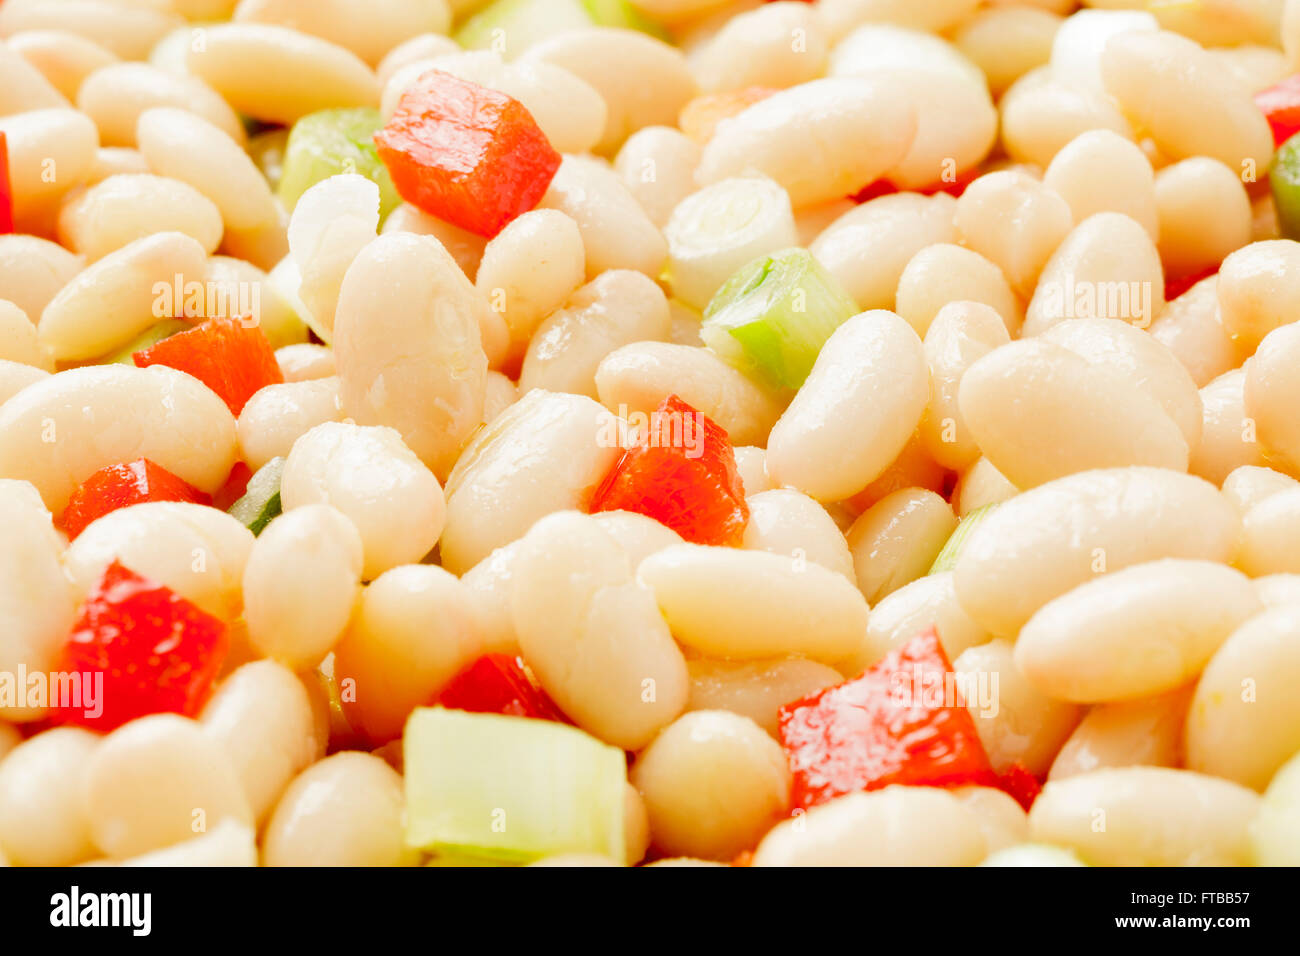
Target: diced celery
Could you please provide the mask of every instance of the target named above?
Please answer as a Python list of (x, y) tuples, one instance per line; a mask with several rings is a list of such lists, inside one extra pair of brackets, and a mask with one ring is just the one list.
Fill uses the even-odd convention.
[(981, 523), (998, 507), (998, 503), (986, 505), (971, 512), (961, 520), (934, 561), (928, 573), (934, 574), (953, 570), (956, 564), (961, 551), (972, 532)]
[(1269, 175), (1270, 186), (1274, 200), (1279, 227), (1283, 236), (1292, 239), (1300, 239), (1300, 133), (1289, 139), (1277, 149)]
[(247, 527), (256, 537), (277, 516), (282, 513), (280, 485), (286, 458), (276, 457), (257, 470), (250, 478), (244, 495), (231, 506), (229, 513)]
[(382, 219), (401, 202), (387, 169), (378, 156), (372, 136), (384, 125), (379, 111), (372, 108), (324, 109), (303, 117), (292, 127), (285, 150), (277, 195), (291, 212), (299, 198), (308, 188), (326, 178), (342, 173), (356, 173), (373, 181), (380, 189), (380, 215)]
[(625, 854), (623, 813), (626, 776), (625, 754), (571, 726), (545, 720), (419, 707), (407, 721), (403, 741), (408, 845), (443, 855), (522, 863), (559, 853), (588, 852), (622, 860)]
[(159, 322), (145, 330), (128, 343), (100, 360), (100, 364), (119, 364), (134, 365), (133, 355), (180, 331), (190, 328), (190, 323), (179, 319), (168, 319)]
[(496, 0), (464, 22), (453, 38), (465, 49), (487, 49), (498, 53), (505, 59), (514, 58), (541, 41), (564, 32), (594, 26), (620, 27), (637, 30), (664, 40), (668, 39), (667, 31), (660, 25), (644, 16), (626, 0)]
[(735, 273), (716, 293), (705, 309), (702, 336), (706, 344), (729, 363), (779, 388), (796, 389), (805, 381), (823, 344), (842, 323), (858, 312), (857, 304), (839, 284), (805, 249), (791, 248), (752, 261)]

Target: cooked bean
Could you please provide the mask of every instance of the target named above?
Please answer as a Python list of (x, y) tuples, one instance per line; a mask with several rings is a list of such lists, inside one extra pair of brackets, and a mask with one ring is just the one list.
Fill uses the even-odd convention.
[(1270, 496), (1250, 508), (1243, 517), (1241, 539), (1234, 563), (1252, 577), (1278, 573), (1300, 573), (1300, 552), (1295, 535), (1300, 525), (1300, 489), (1290, 489)]
[(1189, 463), (1190, 472), (1220, 485), (1235, 468), (1245, 465), (1265, 465), (1266, 461), (1258, 439), (1256, 422), (1247, 415), (1244, 402), (1245, 370), (1238, 369), (1219, 376), (1200, 390), (1203, 407), (1203, 421), (1201, 441), (1194, 450)]
[(466, 588), (455, 577), (434, 565), (410, 565), (397, 566), (379, 576), (364, 590), (344, 636), (335, 649), (334, 673), (341, 684), (347, 682), (352, 699), (346, 712), (351, 725), (377, 744), (398, 738), (411, 710), (436, 698), (445, 684), (481, 653), (482, 644), (473, 603)]
[(972, 365), (960, 381), (959, 406), (971, 436), (991, 462), (1019, 488), (1028, 488), (1087, 469), (1147, 464), (1183, 472), (1188, 467), (1188, 442), (1156, 398), (1132, 385), (1125, 374), (1108, 365), (1092, 364), (1072, 352), (1045, 341), (1029, 339), (1002, 346)]
[(742, 486), (748, 496), (777, 488), (768, 476), (766, 470), (766, 451), (762, 448), (751, 446), (736, 446), (734, 450), (737, 466), (737, 471), (742, 481)]
[(999, 103), (1001, 138), (1004, 149), (1013, 160), (1046, 168), (1057, 153), (1080, 134), (1095, 129), (1107, 129), (1127, 138), (1133, 138), (1132, 128), (1113, 101), (1102, 92), (1082, 85), (1057, 81), (1048, 67), (1040, 67), (1025, 74), (1005, 92)]
[(654, 224), (662, 230), (677, 204), (696, 190), (694, 174), (702, 152), (699, 145), (677, 129), (665, 126), (650, 126), (631, 135), (619, 150), (614, 166), (626, 186)]
[(556, 209), (570, 217), (577, 225), (583, 241), (587, 277), (592, 279), (608, 269), (632, 269), (653, 277), (658, 275), (667, 257), (667, 244), (659, 230), (649, 218), (616, 172), (590, 157), (569, 155), (564, 158), (540, 204), (544, 208)]
[(49, 373), (38, 368), (4, 359), (0, 359), (0, 405), (30, 385), (49, 377)]
[(485, 384), (484, 423), (490, 423), (503, 412), (519, 398), (519, 393), (515, 383), (502, 373), (494, 370), (489, 370)]
[(29, 110), (66, 108), (70, 105), (68, 100), (37, 67), (28, 61), (9, 41), (0, 47), (0, 116), (23, 112)]
[(842, 674), (829, 666), (798, 657), (747, 662), (724, 661), (698, 658), (687, 661), (691, 682), (687, 711), (728, 711), (749, 718), (775, 738), (777, 731), (780, 707), (843, 681)]
[(703, 150), (696, 178), (704, 185), (757, 169), (785, 188), (795, 209), (854, 193), (897, 165), (908, 153), (917, 125), (912, 104), (896, 96), (884, 81), (854, 77), (835, 77), (808, 82), (765, 98), (721, 126)]
[[(563, 512), (542, 518), (522, 540), (513, 571), (512, 614), (521, 650), (550, 696), (583, 729), (609, 743), (632, 751), (646, 745), (685, 708), (690, 685), (685, 662), (650, 592), (637, 584), (627, 554), (592, 518), (573, 512)], [(658, 553), (664, 555), (688, 546), (680, 545)]]
[(1248, 90), (1223, 81), (1215, 63), (1198, 44), (1165, 31), (1156, 33), (1132, 32), (1111, 38), (1100, 58), (1101, 72), (1107, 93), (1114, 97), (1132, 120), (1146, 130), (1163, 153), (1175, 160), (1198, 156), (1215, 158), (1235, 169), (1266, 169), (1274, 153), (1270, 128)]
[[(377, 80), (382, 90), (402, 67), (419, 61), (461, 52), (461, 47), (449, 37), (440, 33), (420, 33), (405, 40), (390, 49), (376, 67)], [(455, 8), (458, 2), (463, 4), (465, 0), (452, 0), (451, 7)]]
[(1035, 336), (1065, 318), (1117, 318), (1146, 329), (1164, 306), (1162, 266), (1154, 242), (1138, 223), (1123, 214), (1103, 211), (1080, 223), (1061, 243), (1043, 269), (1027, 310), (1023, 335)]
[(312, 428), (294, 442), (285, 464), (280, 487), (284, 510), (318, 502), (334, 506), (352, 521), (360, 534), (365, 555), (363, 577), (368, 580), (397, 565), (419, 561), (433, 548), (444, 525), (447, 507), (442, 489), (433, 473), (419, 460), (394, 429), (330, 422)]
[(1081, 707), (1044, 694), (1028, 680), (1016, 663), (1014, 644), (1001, 638), (967, 649), (953, 661), (953, 670), (984, 747), (994, 768), (1002, 773), (1018, 763), (1032, 774), (1039, 775), (1046, 773), (1057, 753), (1083, 716)]
[(771, 431), (766, 465), (776, 484), (793, 486), (825, 502), (849, 497), (877, 478), (900, 452), (917, 425), (929, 399), (929, 376), (922, 344), (914, 330), (895, 314), (878, 310), (854, 316), (834, 332), (823, 347), (809, 377)]
[(1049, 63), (1053, 39), (1063, 17), (1051, 11), (1016, 5), (991, 7), (976, 13), (963, 23), (954, 35), (953, 42), (962, 53), (978, 65), (986, 76), (992, 93), (998, 96), (1029, 71)]
[(1300, 468), (1300, 425), (1295, 412), (1300, 402), (1300, 390), (1295, 383), (1296, 364), (1300, 359), (1300, 326), (1293, 323), (1276, 328), (1261, 341), (1253, 356), (1246, 362), (1242, 396), (1245, 413), (1256, 424), (1259, 441), (1268, 457), (1275, 459), (1290, 471), (1295, 472)]
[(123, 59), (143, 59), (158, 40), (182, 23), (180, 17), (158, 4), (112, 2), (108, 0), (61, 0), (57, 3), (50, 3), (46, 0), (8, 0), (0, 11), (0, 36), (8, 36), (21, 31), (44, 29), (66, 30), (97, 43)]
[(0, 299), (0, 359), (32, 366), (45, 371), (54, 371), (51, 356), (38, 340), (36, 327), (20, 308), (7, 300)]
[(456, 573), (467, 570), (496, 548), (522, 537), (536, 520), (554, 511), (586, 507), (599, 482), (621, 454), (616, 418), (595, 402), (584, 397), (533, 390), (477, 434), (461, 456), (447, 483), (447, 525), (439, 547), (443, 566)]
[(645, 799), (653, 844), (668, 854), (727, 860), (754, 845), (772, 826), (788, 813), (790, 778), (782, 748), (751, 719), (723, 710), (689, 712), (664, 729), (637, 759), (629, 777)]
[(670, 395), (674, 394), (706, 415), (727, 431), (729, 439), (737, 445), (765, 445), (772, 426), (781, 414), (781, 403), (763, 388), (704, 348), (660, 342), (641, 341), (612, 350), (601, 361), (595, 373), (595, 390), (603, 405), (621, 416), (631, 412), (651, 413)]
[[(191, 186), (177, 180), (146, 174), (111, 175), (77, 195), (69, 197), (60, 210), (58, 225), (60, 241), (92, 262), (137, 240), (162, 232), (180, 232), (196, 240), (210, 255), (221, 241), (223, 226), (221, 214), (214, 204)], [(156, 274), (162, 278), (168, 274), (160, 271)]]
[(1100, 129), (1082, 133), (1056, 153), (1044, 174), (1043, 185), (1061, 195), (1070, 207), (1074, 221), (1080, 223), (1097, 213), (1111, 211), (1125, 214), (1142, 226), (1154, 241), (1161, 236), (1157, 204), (1155, 176), (1150, 163), (1139, 147), (1129, 139), (1110, 130)]
[(900, 276), (913, 256), (931, 244), (954, 241), (953, 215), (957, 205), (951, 196), (941, 192), (930, 198), (909, 192), (877, 198), (845, 212), (819, 234), (809, 247), (813, 255), (844, 287), (863, 309), (893, 309)]
[(380, 231), (385, 234), (392, 232), (407, 232), (419, 235), (433, 235), (453, 257), (466, 276), (473, 282), (488, 240), (427, 214), (410, 204), (403, 203), (386, 218)]
[(1270, 331), (1293, 321), (1300, 304), (1300, 243), (1290, 240), (1280, 239), (1250, 244), (1234, 252), (1222, 262), (1217, 283), (1218, 299), (1223, 324), (1245, 356), (1251, 354)]
[(879, 661), (888, 653), (924, 631), (934, 628), (949, 659), (954, 660), (967, 649), (989, 642), (993, 637), (970, 617), (958, 602), (953, 583), (953, 576), (951, 571), (925, 575), (891, 592), (872, 607), (865, 640), (850, 663), (845, 666), (846, 672), (859, 673)]
[(234, 110), (211, 88), (193, 76), (172, 73), (141, 63), (119, 63), (106, 66), (87, 77), (80, 87), (76, 106), (96, 123), (102, 144), (106, 146), (135, 146), (137, 141), (138, 118), (148, 109), (162, 107), (183, 109), (202, 117), (242, 146), (246, 139), (244, 128)]
[(335, 377), (337, 371), (333, 351), (325, 346), (307, 343), (283, 346), (276, 350), (276, 358), (286, 383), (313, 381)]
[(249, 262), (228, 256), (218, 255), (208, 259), (207, 281), (214, 284), (215, 310), (229, 315), (251, 317), (266, 336), (272, 348), (279, 350), (287, 346), (306, 344), (310, 331), (293, 306), (266, 272)]
[(514, 566), (521, 541), (517, 540), (494, 550), (462, 575), (460, 581), (467, 588), (476, 616), (476, 621), (485, 653), (506, 653), (517, 656), (519, 649), (511, 609), (510, 592), (513, 585)]
[(942, 789), (893, 785), (880, 791), (848, 794), (777, 825), (766, 835), (754, 853), (753, 866), (972, 866), (988, 854), (979, 816), (957, 797)]
[(169, 847), (122, 860), (119, 865), (133, 867), (252, 867), (258, 864), (256, 834), (251, 827), (227, 817), (210, 832), (181, 842)]
[(260, 390), (250, 398), (241, 413), (238, 422), (241, 459), (255, 471), (273, 458), (287, 456), (298, 438), (320, 423), (340, 421), (342, 417), (339, 401), (339, 384), (336, 376), (308, 381), (270, 385)]
[(92, 840), (107, 856), (123, 858), (170, 846), (213, 828), (227, 818), (250, 826), (254, 819), (234, 766), (221, 744), (206, 735), (197, 722), (172, 714), (157, 714), (132, 721), (110, 734), (90, 757), (86, 768), (85, 799)]
[(987, 458), (980, 457), (961, 474), (953, 493), (955, 512), (959, 518), (963, 518), (979, 508), (1004, 501), (1020, 493), (1020, 489), (1016, 488)]
[(1275, 774), (1266, 791), (1259, 811), (1252, 826), (1252, 838), (1255, 866), (1294, 866), (1300, 863), (1300, 831), (1296, 828), (1300, 815), (1300, 759), (1293, 758)]
[(276, 25), (294, 29), (329, 41), (349, 50), (372, 66), (378, 64), (390, 50), (407, 38), (423, 32), (445, 35), (451, 24), (451, 12), (445, 0), (379, 0), (360, 7), (345, 0), (243, 0), (235, 10), (234, 21)]
[(1281, 573), (1255, 578), (1253, 581), (1258, 595), (1266, 608), (1270, 608), (1295, 604), (1300, 604), (1300, 574)]
[(1155, 175), (1155, 198), (1159, 219), (1159, 249), (1166, 271), (1172, 275), (1194, 274), (1215, 266), (1234, 251), (1250, 243), (1252, 217), (1249, 197), (1237, 172), (1217, 160), (1206, 157), (1195, 157), (1170, 165)]
[(64, 568), (79, 598), (89, 593), (112, 561), (117, 560), (138, 573), (159, 581), (204, 609), (230, 622), (239, 617), (242, 605), (241, 588), (244, 571), (254, 537), (238, 520), (223, 512), (205, 506), (178, 502), (148, 502), (117, 509), (91, 523), (70, 545), (64, 557)]
[(212, 492), (224, 482), (235, 460), (235, 425), (224, 402), (194, 378), (166, 367), (135, 368), (113, 365), (68, 370), (37, 383), (0, 407), (0, 475), (31, 480), (52, 510), (61, 511), (74, 489), (93, 472), (105, 466), (145, 456), (204, 491)]
[(1151, 698), (1102, 704), (1091, 708), (1063, 746), (1052, 765), (1048, 779), (1056, 780), (1100, 769), (1141, 765), (1150, 766), (1177, 767), (1182, 763), (1182, 741), (1184, 720), (1192, 694), (1192, 684)]
[(0, 118), (0, 133), (6, 135), (13, 218), (18, 231), (50, 233), (59, 200), (67, 191), (89, 180), (94, 168), (98, 137), (93, 121), (83, 113), (64, 108), (38, 109)]
[(958, 405), (958, 393), (961, 380), (968, 368), (985, 355), (1009, 341), (1008, 331), (1001, 315), (992, 307), (982, 303), (953, 300), (938, 310), (924, 335), (924, 349), (930, 372), (931, 397), (919, 425), (921, 441), (927, 453), (946, 468), (960, 469), (974, 462), (980, 455), (980, 450), (969, 433)]
[(985, 786), (964, 786), (952, 789), (953, 795), (975, 815), (990, 853), (1024, 843), (1029, 837), (1028, 817), (1026, 811), (1005, 791)]
[(293, 509), (270, 523), (254, 544), (244, 570), (243, 585), (245, 612), (250, 641), (259, 652), (296, 670), (314, 667), (325, 657), (346, 628), (357, 594), (363, 565), (363, 542), (354, 525), (339, 511), (326, 505), (312, 504)]
[(648, 126), (674, 124), (680, 109), (696, 92), (695, 82), (680, 50), (638, 31), (606, 28), (568, 30), (535, 43), (521, 57), (522, 62), (539, 61), (563, 67), (592, 86), (604, 100), (608, 111), (603, 135), (594, 148), (594, 152), (611, 154), (634, 132)]
[(879, 501), (857, 518), (847, 536), (848, 545), (853, 557), (857, 586), (872, 606), (892, 592), (924, 575), (957, 525), (957, 519), (941, 496), (925, 489), (909, 488), (892, 493)]
[(1212, 276), (1201, 281), (1169, 304), (1150, 327), (1151, 336), (1169, 348), (1188, 370), (1197, 386), (1201, 388), (1219, 376), (1237, 367), (1240, 363), (1236, 348), (1221, 321), (1217, 295), (1218, 276)]
[(987, 305), (997, 311), (1010, 335), (1018, 332), (1023, 320), (1023, 308), (999, 268), (979, 254), (957, 245), (945, 243), (929, 246), (917, 253), (909, 262), (901, 274), (896, 296), (898, 314), (908, 321), (920, 336), (924, 336), (938, 312), (950, 302), (971, 301)]
[(957, 234), (968, 247), (997, 265), (1018, 295), (1024, 298), (1032, 296), (1040, 274), (1051, 256), (1070, 232), (1074, 221), (1069, 205), (1061, 197), (1030, 175), (1015, 169), (989, 173), (976, 179), (956, 202), (953, 223)]
[(405, 802), (401, 776), (380, 759), (365, 753), (346, 752), (333, 755), (307, 769), (289, 785), (268, 823), (262, 840), (262, 860), (267, 866), (407, 866), (416, 863), (420, 855), (404, 845)]
[(634, 512), (615, 510), (598, 512), (592, 516), (600, 527), (626, 552), (630, 566), (635, 569), (644, 558), (665, 548), (683, 543), (681, 535), (652, 518)]
[(855, 580), (853, 559), (844, 536), (821, 504), (800, 492), (789, 489), (776, 489), (747, 496), (750, 515), (744, 532), (743, 547), (786, 556), (798, 561), (812, 561), (841, 574), (851, 581)]
[(1214, 562), (1167, 559), (1128, 567), (1090, 581), (1044, 605), (1021, 629), (1016, 645), (1016, 664), (1039, 690), (1055, 698), (1087, 703), (1147, 697), (1175, 689), (1195, 678), (1220, 646), (1241, 623), (1263, 608), (1249, 580), (1242, 573)]
[(1253, 506), (1274, 495), (1286, 491), (1300, 488), (1300, 482), (1284, 474), (1264, 466), (1246, 465), (1233, 470), (1224, 480), (1222, 487), (1223, 494), (1236, 506), (1239, 513), (1244, 516)]
[[(63, 103), (45, 102), (50, 106), (65, 105), (76, 98), (77, 92), (85, 78), (100, 68), (117, 62), (118, 58), (106, 48), (89, 39), (64, 30), (41, 30), (16, 32), (7, 38), (8, 47), (18, 53), (41, 73), (49, 83), (67, 100)], [(21, 102), (24, 108), (33, 108), (32, 92), (24, 92)], [(11, 95), (18, 94), (22, 87), (11, 87), (7, 79), (5, 93)], [(37, 94), (42, 101), (49, 100), (48, 93)]]
[(720, 92), (754, 86), (785, 88), (816, 79), (825, 69), (829, 37), (812, 8), (788, 1), (738, 14), (693, 54), (691, 66), (702, 92)]
[(680, 545), (660, 551), (643, 561), (637, 571), (639, 580), (652, 590), (676, 640), (707, 655), (746, 660), (798, 653), (830, 664), (855, 652), (867, 625), (867, 602), (844, 577), (813, 562), (796, 565), (790, 558), (764, 552), (698, 545)]
[(12, 234), (0, 236), (0, 298), (13, 302), (31, 319), (38, 319), (47, 304), (84, 267), (84, 260), (53, 242), (33, 236)]
[(189, 70), (219, 93), (235, 110), (263, 121), (290, 124), (305, 115), (322, 109), (355, 106), (378, 106), (380, 92), (373, 71), (351, 51), (327, 41), (283, 27), (245, 23), (216, 24), (205, 28), (203, 46), (192, 45), (185, 60)]
[[(233, 764), (255, 820), (261, 824), (293, 777), (316, 760), (317, 749), (312, 711), (305, 688), (292, 671), (274, 661), (264, 660), (242, 665), (225, 678), (198, 718), (206, 736), (223, 747)], [(320, 581), (322, 594), (330, 582)]]
[(609, 270), (573, 293), (563, 306), (541, 322), (531, 340), (523, 360), (518, 386), (524, 392), (537, 388), (596, 397), (595, 375), (602, 359), (619, 347), (636, 342), (666, 340), (670, 331), (670, 319), (665, 294), (653, 281), (641, 273), (629, 270)]
[(1259, 805), (1258, 795), (1233, 783), (1189, 771), (1154, 767), (1128, 767), (1093, 771), (1048, 783), (1030, 811), (1030, 828), (1032, 839), (1072, 849), (1090, 864), (1112, 866), (1221, 866), (1244, 865), (1250, 857), (1249, 827)]
[(139, 147), (153, 172), (189, 184), (213, 202), (220, 211), (227, 229), (252, 231), (278, 225), (280, 214), (266, 180), (247, 154), (219, 128), (196, 114), (169, 107), (148, 109), (140, 115), (137, 128)]
[(0, 762), (0, 849), (14, 866), (67, 866), (82, 862), (95, 855), (87, 817), (81, 798), (88, 765), (101, 739), (98, 735), (76, 727), (58, 727), (39, 734), (18, 746)]
[(1240, 518), (1214, 485), (1194, 477), (1160, 469), (1134, 467), (1083, 472), (1053, 481), (1004, 502), (973, 530), (954, 568), (954, 585), (962, 606), (972, 618), (998, 636), (1014, 637), (1040, 606), (1100, 574), (1164, 557), (1228, 561), (1240, 530)]
[(890, 494), (906, 488), (920, 488), (937, 492), (944, 491), (947, 472), (931, 458), (924, 448), (918, 428), (909, 438), (900, 453), (877, 478), (863, 489), (842, 503), (850, 516), (850, 520)]

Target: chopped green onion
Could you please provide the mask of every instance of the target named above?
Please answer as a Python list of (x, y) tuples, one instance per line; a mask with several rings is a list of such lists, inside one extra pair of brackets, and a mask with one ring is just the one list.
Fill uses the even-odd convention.
[(373, 136), (384, 125), (379, 110), (371, 108), (324, 109), (303, 117), (294, 124), (284, 151), (278, 194), (286, 209), (292, 211), (299, 198), (307, 189), (330, 176), (354, 172), (369, 179), (380, 188), (380, 220), (401, 203), (388, 171), (378, 156)]
[(758, 257), (792, 246), (798, 240), (788, 193), (767, 177), (738, 177), (716, 182), (686, 197), (674, 209), (663, 231), (669, 246), (669, 277), (674, 297), (698, 309), (707, 306), (714, 294), (738, 269)]
[(718, 291), (705, 309), (702, 336), (706, 344), (729, 363), (780, 388), (797, 389), (806, 379), (823, 344), (840, 325), (859, 311), (856, 304), (837, 282), (805, 249), (791, 248), (752, 261), (740, 269)]
[(123, 346), (99, 360), (100, 364), (117, 364), (134, 365), (133, 356), (135, 352), (141, 351), (172, 335), (191, 327), (191, 323), (178, 319), (167, 319), (154, 324)]
[(625, 753), (570, 726), (547, 720), (418, 707), (407, 721), (403, 742), (407, 812), (407, 845), (443, 855), (522, 863), (559, 853), (588, 852), (622, 860), (625, 854), (623, 820), (626, 777)]
[(247, 527), (256, 537), (277, 516), (282, 513), (280, 485), (286, 459), (281, 456), (272, 459), (255, 472), (249, 480), (245, 494), (231, 506), (229, 513)]
[(992, 503), (979, 508), (971, 512), (962, 519), (943, 547), (930, 568), (928, 574), (934, 574), (953, 570), (963, 547), (975, 528), (981, 523), (998, 507), (998, 503)]
[(1269, 174), (1269, 182), (1275, 205), (1279, 227), (1283, 236), (1293, 239), (1300, 239), (1300, 133), (1288, 139), (1277, 149)]
[(491, 49), (506, 59), (514, 58), (541, 41), (564, 32), (595, 26), (618, 27), (637, 30), (667, 41), (670, 37), (663, 27), (643, 15), (627, 0), (496, 0), (466, 21), (453, 37), (464, 49)]

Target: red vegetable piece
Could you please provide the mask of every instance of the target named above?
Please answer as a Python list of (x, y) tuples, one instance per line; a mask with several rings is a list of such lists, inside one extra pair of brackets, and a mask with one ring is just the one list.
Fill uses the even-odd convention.
[(13, 204), (13, 193), (9, 171), (7, 137), (4, 132), (0, 130), (0, 234), (14, 233)]
[(227, 511), (246, 493), (248, 484), (253, 474), (252, 470), (245, 462), (237, 461), (228, 476), (225, 483), (212, 496), (212, 505), (223, 511)]
[(1007, 771), (999, 776), (997, 786), (1015, 799), (1027, 813), (1030, 810), (1034, 801), (1043, 788), (1041, 782), (1020, 764), (1016, 763)]
[(951, 666), (933, 628), (916, 636), (858, 677), (782, 707), (778, 728), (793, 777), (793, 805), (806, 809), (850, 792), (878, 789), (893, 784), (951, 787), (969, 784), (996, 785), (996, 779), (971, 717), (952, 678)]
[(723, 428), (676, 396), (671, 394), (649, 417), (649, 423), (604, 480), (592, 500), (590, 511), (626, 510), (646, 515), (677, 531), (685, 540), (701, 544), (739, 545), (749, 514), (732, 447)]
[[(942, 192), (959, 199), (966, 189), (980, 174), (979, 168), (972, 168), (960, 174), (952, 181), (939, 181), (925, 186), (906, 190), (932, 196)], [(854, 203), (861, 204), (886, 195), (890, 195), (904, 191), (886, 179), (879, 179), (849, 197)]]
[(185, 372), (202, 381), (225, 401), (233, 414), (238, 415), (249, 398), (264, 386), (284, 382), (283, 375), (269, 341), (258, 326), (240, 318), (221, 317), (209, 319), (196, 327), (174, 334), (141, 351), (134, 353), (133, 360), (139, 368), (160, 364)]
[(1255, 103), (1264, 114), (1268, 121), (1273, 134), (1275, 146), (1280, 146), (1293, 135), (1300, 131), (1300, 72), (1284, 79), (1278, 83), (1255, 94)]
[(207, 698), (230, 645), (226, 625), (161, 584), (141, 576), (114, 561), (84, 602), (56, 669), (57, 674), (81, 674), (81, 687), (103, 675), (93, 708), (84, 692), (80, 701), (62, 700), (52, 713), (56, 723), (75, 724), (105, 733), (141, 716), (165, 712), (194, 717)]
[(1192, 287), (1204, 279), (1216, 274), (1218, 270), (1218, 266), (1213, 266), (1201, 271), (1177, 278), (1166, 279), (1164, 293), (1166, 302), (1171, 302), (1186, 292)]
[(140, 503), (166, 501), (210, 504), (209, 496), (147, 458), (139, 458), (132, 462), (110, 465), (92, 474), (73, 494), (59, 520), (59, 524), (71, 539), (75, 538), (93, 521), (117, 509)]
[(560, 722), (569, 722), (544, 690), (521, 658), (498, 652), (482, 656), (451, 680), (441, 693), (438, 703), (447, 708), (475, 712), (544, 719)]
[(506, 95), (434, 69), (423, 74), (402, 96), (389, 122), (374, 137), (378, 152), (402, 198), (431, 215), (482, 236), (492, 237), (519, 215), (536, 207), (562, 161), (524, 105)]

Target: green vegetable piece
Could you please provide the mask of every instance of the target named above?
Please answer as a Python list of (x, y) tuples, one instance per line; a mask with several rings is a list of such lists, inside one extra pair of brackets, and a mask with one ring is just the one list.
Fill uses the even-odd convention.
[(993, 503), (972, 511), (962, 519), (943, 547), (930, 568), (928, 574), (934, 574), (953, 570), (963, 547), (974, 530), (998, 507), (998, 503)]
[(567, 31), (594, 26), (618, 27), (637, 30), (666, 41), (670, 38), (664, 27), (646, 17), (626, 0), (496, 0), (463, 23), (453, 38), (465, 49), (491, 49), (510, 59), (543, 40)]
[(167, 319), (152, 325), (125, 345), (99, 360), (99, 364), (117, 364), (134, 365), (133, 353), (143, 350), (172, 335), (191, 327), (191, 323), (178, 319)]
[(836, 328), (859, 311), (855, 302), (831, 275), (804, 249), (791, 248), (754, 260), (740, 269), (717, 291), (705, 310), (702, 331), (704, 342), (729, 363), (777, 388), (796, 389), (806, 380), (822, 346)]
[(284, 151), (278, 193), (286, 208), (292, 211), (299, 197), (311, 186), (331, 176), (343, 173), (357, 173), (375, 182), (380, 190), (380, 217), (385, 217), (401, 202), (387, 170), (378, 156), (372, 136), (384, 125), (379, 111), (373, 108), (324, 109), (303, 117), (292, 128)]
[(1277, 150), (1269, 174), (1269, 182), (1275, 204), (1279, 226), (1284, 238), (1300, 239), (1300, 133), (1284, 142)]
[(252, 531), (255, 536), (260, 534), (271, 521), (282, 512), (280, 485), (286, 458), (276, 456), (253, 474), (249, 481), (244, 495), (231, 506), (229, 513)]
[(571, 726), (547, 720), (435, 708), (416, 708), (406, 723), (403, 741), (408, 845), (444, 856), (522, 863), (559, 853), (596, 853), (621, 862), (625, 856), (623, 811), (626, 776), (625, 753)]

